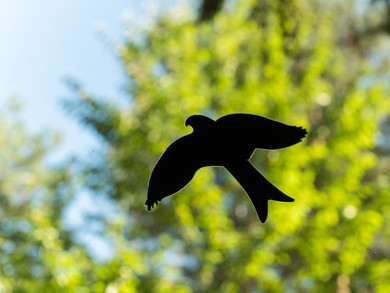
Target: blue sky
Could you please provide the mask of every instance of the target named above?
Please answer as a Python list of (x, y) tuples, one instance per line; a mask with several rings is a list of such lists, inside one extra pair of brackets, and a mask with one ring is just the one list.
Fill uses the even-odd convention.
[(71, 98), (73, 94), (63, 80), (68, 77), (74, 78), (93, 94), (119, 100), (123, 99), (121, 89), (125, 82), (121, 66), (115, 55), (115, 46), (121, 43), (128, 34), (129, 23), (145, 27), (158, 13), (189, 3), (185, 0), (162, 0), (158, 1), (116, 0), (107, 1), (77, 0), (58, 1), (40, 0), (0, 0), (0, 105), (11, 95), (15, 95), (24, 105), (22, 116), (30, 130), (34, 132), (49, 129), (57, 130), (62, 134), (63, 142), (49, 158), (49, 162), (57, 162), (72, 154), (84, 155), (99, 143), (88, 130), (81, 127), (76, 120), (67, 115), (58, 104), (61, 99)]
[[(62, 143), (47, 158), (47, 163), (58, 163), (72, 155), (85, 156), (99, 146), (99, 142), (88, 129), (83, 128), (78, 122), (64, 112), (59, 103), (63, 98), (71, 98), (73, 94), (63, 81), (67, 77), (74, 77), (92, 92), (100, 96), (109, 96), (120, 100), (120, 88), (124, 81), (120, 65), (115, 56), (113, 45), (105, 42), (101, 32), (102, 28), (114, 44), (123, 40), (125, 27), (122, 16), (138, 15), (142, 10), (137, 1), (116, 1), (105, 2), (86, 0), (50, 1), (38, 0), (34, 1), (20, 0), (5, 1), (0, 0), (0, 106), (11, 95), (15, 95), (23, 104), (21, 117), (30, 132), (34, 133), (51, 129), (62, 134)], [(66, 217), (69, 227), (86, 227), (82, 215), (86, 212), (97, 212), (99, 208), (87, 192), (80, 192), (75, 200), (67, 210)], [(88, 245), (96, 257), (104, 259), (110, 256), (110, 245), (81, 228), (80, 232), (84, 235), (78, 238)], [(99, 206), (108, 206), (107, 202), (101, 201)]]
[[(89, 130), (82, 127), (78, 122), (63, 111), (59, 102), (65, 98), (73, 98), (73, 94), (64, 81), (68, 77), (74, 78), (93, 94), (120, 101), (124, 98), (121, 89), (126, 82), (120, 64), (115, 55), (115, 46), (121, 43), (128, 34), (129, 22), (142, 27), (150, 24), (150, 20), (160, 12), (186, 2), (182, 0), (140, 1), (135, 0), (125, 1), (113, 0), (109, 1), (75, 0), (60, 1), (38, 0), (0, 0), (0, 107), (13, 94), (24, 104), (20, 117), (32, 134), (50, 129), (59, 132), (62, 136), (62, 143), (48, 158), (46, 162), (56, 164), (73, 155), (86, 156), (100, 146), (99, 142)], [(68, 210), (67, 217), (69, 223), (75, 227), (83, 227), (82, 213), (86, 211), (98, 211), (96, 202), (86, 192), (82, 192)], [(95, 243), (90, 247), (96, 256), (104, 259), (110, 254), (110, 250), (105, 243), (82, 230), (82, 241), (90, 244)], [(103, 200), (99, 205), (108, 205)]]
[(73, 154), (82, 154), (97, 146), (98, 142), (88, 130), (82, 127), (62, 110), (59, 103), (60, 99), (72, 97), (72, 93), (63, 81), (67, 77), (74, 77), (84, 85), (90, 91), (97, 95), (120, 99), (121, 94), (120, 87), (125, 83), (119, 62), (116, 59), (112, 45), (105, 41), (100, 31), (105, 29), (105, 33), (115, 43), (119, 43), (123, 40), (125, 27), (122, 16), (139, 15), (145, 8), (136, 1), (120, 1), (116, 0), (108, 2), (87, 0), (79, 1), (74, 0), (60, 1), (37, 0), (33, 1), (21, 0), (0, 0), (0, 103), (4, 101), (13, 93), (24, 105), (21, 115), (30, 130), (34, 132), (50, 129), (58, 131), (63, 135), (63, 141), (60, 146), (49, 158), (53, 163)]

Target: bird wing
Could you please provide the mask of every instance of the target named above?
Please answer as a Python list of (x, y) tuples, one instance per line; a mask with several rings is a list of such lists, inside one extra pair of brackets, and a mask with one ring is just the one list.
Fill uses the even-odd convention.
[(242, 160), (244, 161), (238, 161), (232, 162), (224, 166), (234, 177), (240, 184), (244, 189), (251, 200), (262, 223), (266, 221), (268, 213), (268, 200), (272, 200), (286, 202), (292, 202), (295, 200), (288, 196), (281, 191), (273, 185), (264, 177), (260, 174), (252, 164), (248, 161)]
[(149, 181), (147, 199), (145, 203), (148, 207), (148, 209), (163, 198), (177, 192), (186, 186), (191, 180), (199, 167), (197, 163), (196, 140), (191, 133), (179, 139), (172, 143), (161, 156), (152, 172)]
[(216, 124), (222, 135), (230, 138), (230, 140), (256, 148), (269, 149), (277, 149), (287, 147), (300, 142), (307, 132), (303, 127), (290, 126), (258, 115), (238, 113), (224, 116), (216, 120)]

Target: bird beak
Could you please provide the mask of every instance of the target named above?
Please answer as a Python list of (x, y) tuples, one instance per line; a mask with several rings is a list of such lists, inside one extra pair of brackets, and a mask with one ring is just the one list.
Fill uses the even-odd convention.
[(186, 127), (192, 124), (189, 123), (191, 122), (189, 121), (192, 116), (191, 116), (187, 118), (185, 122), (185, 125)]

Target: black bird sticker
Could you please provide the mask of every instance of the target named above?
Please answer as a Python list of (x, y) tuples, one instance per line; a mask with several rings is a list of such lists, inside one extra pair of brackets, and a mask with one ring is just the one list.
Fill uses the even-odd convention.
[(253, 204), (260, 220), (265, 223), (268, 213), (268, 200), (287, 202), (293, 202), (294, 199), (284, 194), (259, 173), (249, 160), (256, 148), (265, 149), (276, 149), (283, 148), (299, 143), (308, 132), (301, 127), (291, 126), (256, 115), (238, 113), (224, 116), (215, 121), (205, 116), (199, 115), (190, 116), (185, 122), (186, 126), (190, 125), (193, 129), (192, 133), (182, 137), (172, 143), (161, 156), (153, 170), (149, 181), (147, 199), (145, 203), (150, 211), (152, 207), (164, 198), (178, 192), (190, 182), (198, 169), (208, 166), (224, 166), (240, 184), (247, 193)]

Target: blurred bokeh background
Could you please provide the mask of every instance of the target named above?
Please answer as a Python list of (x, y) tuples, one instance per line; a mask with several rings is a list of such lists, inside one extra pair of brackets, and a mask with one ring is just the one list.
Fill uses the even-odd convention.
[[(310, 1), (254, 0), (112, 1), (105, 3), (70, 1), (61, 4), (47, 1), (0, 1), (0, 292), (340, 292), (390, 292), (390, 98), (390, 3), (386, 0)], [(148, 178), (159, 156), (172, 141), (192, 131), (183, 125), (188, 116), (199, 113), (215, 118), (234, 112), (248, 112), (307, 128), (310, 134), (302, 143), (283, 150), (257, 151), (250, 160), (272, 182), (296, 201), (292, 203), (269, 202), (269, 219), (262, 225), (241, 187), (223, 168), (200, 169), (192, 182), (176, 195), (165, 199), (150, 214), (144, 205)]]

